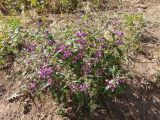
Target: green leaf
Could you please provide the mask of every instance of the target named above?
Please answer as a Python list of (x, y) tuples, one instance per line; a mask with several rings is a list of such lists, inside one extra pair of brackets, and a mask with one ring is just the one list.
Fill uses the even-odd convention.
[(70, 39), (68, 40), (67, 40), (66, 44), (68, 45), (72, 45), (70, 44), (75, 43), (75, 40), (74, 39)]
[(117, 51), (119, 54), (121, 58), (123, 55), (123, 51), (119, 48), (117, 46)]

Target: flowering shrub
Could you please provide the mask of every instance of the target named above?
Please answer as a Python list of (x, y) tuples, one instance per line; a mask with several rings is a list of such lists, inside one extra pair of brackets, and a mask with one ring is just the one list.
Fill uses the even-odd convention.
[[(84, 32), (80, 31), (81, 32), (77, 32), (76, 37), (71, 43), (58, 45), (55, 50), (56, 54), (53, 59), (56, 59), (58, 65), (64, 68), (65, 74), (65, 75), (70, 77), (67, 81), (69, 85), (68, 85), (71, 91), (79, 90), (79, 87), (82, 86), (87, 89), (83, 89), (85, 90), (89, 90), (88, 95), (94, 91), (91, 90), (103, 91), (103, 93), (106, 93), (111, 90), (114, 93), (118, 92), (117, 88), (121, 87), (122, 83), (124, 83), (125, 79), (121, 81), (121, 77), (123, 78), (121, 65), (124, 59), (123, 54), (123, 47), (125, 47), (124, 43), (122, 39), (122, 32), (120, 35), (118, 34), (113, 33), (113, 39), (115, 39), (111, 42), (104, 38), (97, 38)], [(71, 89), (73, 88), (74, 90)]]
[[(72, 105), (78, 107), (85, 107), (92, 111), (93, 110), (92, 106), (93, 106), (104, 101), (108, 98), (120, 93), (123, 91), (126, 85), (126, 78), (123, 70), (121, 65), (122, 65), (124, 61), (124, 57), (123, 53), (125, 49), (125, 42), (124, 33), (120, 31), (111, 32), (112, 36), (111, 35), (112, 40), (105, 38), (99, 34), (95, 35), (89, 32), (79, 31), (74, 34), (69, 35), (70, 39), (66, 40), (64, 44), (53, 39), (55, 37), (51, 34), (49, 30), (40, 30), (41, 37), (37, 43), (32, 41), (32, 42), (26, 44), (24, 49), (22, 53), (25, 58), (24, 64), (27, 64), (26, 72), (22, 74), (28, 79), (27, 83), (27, 91), (35, 95), (35, 96), (47, 88), (50, 90), (54, 98), (66, 105)], [(39, 44), (40, 40), (44, 44)], [(33, 77), (27, 77), (31, 75)]]

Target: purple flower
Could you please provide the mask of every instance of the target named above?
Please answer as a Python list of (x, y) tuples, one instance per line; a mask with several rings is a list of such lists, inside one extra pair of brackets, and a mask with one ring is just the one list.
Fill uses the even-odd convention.
[(118, 36), (123, 36), (125, 34), (123, 33), (124, 32), (118, 31), (114, 33)]
[(127, 82), (123, 79), (120, 79), (118, 80), (119, 84), (125, 84)]
[(71, 82), (69, 85), (69, 87), (73, 92), (74, 90), (74, 92), (79, 90), (79, 85), (80, 84)]
[(69, 87), (73, 92), (82, 91), (80, 92), (85, 92), (89, 90), (90, 85), (87, 83), (76, 83), (72, 82), (70, 84), (69, 82)]
[(91, 73), (92, 72), (91, 63), (89, 62), (87, 62), (82, 68), (84, 74), (87, 75)]
[(57, 53), (58, 52), (61, 52), (63, 54), (63, 58), (61, 59), (66, 59), (72, 56), (72, 52), (68, 47), (70, 46), (61, 45), (60, 46), (56, 48)]
[(86, 41), (83, 39), (80, 39), (76, 40), (76, 43), (78, 43), (82, 45), (86, 44)]
[(56, 42), (53, 40), (48, 40), (48, 45), (50, 46), (54, 46), (52, 45)]
[(51, 78), (50, 77), (47, 81), (48, 86), (49, 85), (52, 85), (53, 82)]
[(93, 42), (90, 46), (94, 48), (96, 48), (97, 45), (94, 43)]
[(84, 55), (84, 51), (82, 51), (80, 50), (76, 56), (75, 55), (73, 59), (74, 61), (75, 63), (78, 59), (79, 60), (83, 59)]
[(108, 80), (110, 81), (106, 80), (107, 84), (106, 88), (109, 89), (114, 92), (118, 86), (123, 85), (121, 84), (125, 84), (125, 80), (123, 79), (111, 79), (113, 80)]
[(28, 44), (26, 47), (26, 51), (30, 53), (31, 52), (35, 51), (36, 47), (36, 44)]
[(121, 40), (117, 40), (116, 42), (116, 45), (124, 45), (124, 41), (120, 39)]
[(106, 39), (104, 38), (98, 38), (97, 41), (101, 43), (105, 42)]
[(39, 78), (43, 79), (50, 78), (53, 72), (54, 72), (53, 68), (45, 65), (43, 66), (42, 67), (39, 71), (38, 73), (39, 77)]
[(29, 89), (31, 90), (35, 90), (37, 86), (37, 82), (36, 81), (32, 81), (29, 85)]
[(76, 36), (79, 37), (86, 37), (87, 35), (87, 33), (80, 31), (76, 33)]
[(95, 54), (96, 59), (97, 58), (101, 58), (103, 55), (103, 54), (102, 50), (97, 50)]
[(114, 80), (110, 80), (108, 81), (107, 79), (108, 86), (107, 84), (106, 88), (109, 89), (114, 92), (119, 85), (119, 82), (118, 81), (113, 79)]
[(76, 40), (76, 43), (80, 44), (80, 49), (84, 49), (85, 48), (87, 44), (85, 40), (83, 39), (80, 39)]
[(63, 52), (63, 59), (66, 59), (70, 57), (71, 55), (72, 57), (72, 51), (71, 50), (67, 50)]
[(90, 88), (89, 84), (85, 83), (81, 84), (79, 86), (79, 91), (83, 92), (87, 92), (85, 91), (89, 90), (89, 86)]
[(105, 45), (101, 45), (97, 48), (100, 50), (102, 50), (106, 48), (108, 47)]
[(64, 52), (66, 50), (67, 46), (63, 45), (59, 45), (56, 49), (56, 52)]

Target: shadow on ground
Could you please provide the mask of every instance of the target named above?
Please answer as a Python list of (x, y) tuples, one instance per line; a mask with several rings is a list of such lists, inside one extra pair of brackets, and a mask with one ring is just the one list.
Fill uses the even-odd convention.
[(95, 116), (93, 117), (89, 117), (88, 118), (89, 114), (85, 113), (78, 114), (73, 117), (74, 116), (70, 116), (70, 119), (73, 120), (160, 120), (160, 88), (159, 88), (152, 84), (151, 83), (147, 84), (141, 84), (141, 85), (137, 83), (137, 85), (131, 86), (128, 90), (128, 91), (119, 96), (116, 100), (108, 102), (108, 104), (102, 108), (96, 111)]

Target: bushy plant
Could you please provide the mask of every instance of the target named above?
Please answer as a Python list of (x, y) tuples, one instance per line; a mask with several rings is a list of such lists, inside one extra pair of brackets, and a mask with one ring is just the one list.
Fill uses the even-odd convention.
[[(95, 35), (90, 33), (86, 33), (82, 31), (78, 31), (74, 39), (70, 40), (65, 44), (58, 44), (55, 50), (56, 52), (53, 58), (58, 66), (60, 70), (58, 70), (58, 74), (62, 76), (59, 81), (61, 80), (62, 84), (61, 83), (60, 88), (64, 88), (59, 92), (61, 92), (60, 97), (64, 97), (64, 100), (71, 99), (73, 100), (73, 104), (80, 106), (86, 106), (90, 108), (92, 105), (90, 104), (95, 104), (98, 102), (100, 103), (108, 97), (121, 92), (123, 90), (125, 83), (125, 79), (123, 75), (123, 71), (121, 65), (124, 60), (123, 53), (124, 42), (123, 41), (123, 33), (118, 31), (112, 34), (112, 40), (110, 41), (98, 35)], [(55, 78), (53, 76), (53, 85), (50, 89), (55, 90), (54, 82)], [(66, 96), (62, 96), (64, 94), (71, 97), (66, 98)]]
[[(111, 36), (108, 39), (99, 34), (90, 33), (89, 31), (85, 32), (81, 30), (74, 34), (67, 33), (68, 39), (63, 43), (54, 40), (54, 36), (48, 30), (43, 32), (43, 29), (39, 29), (39, 32), (33, 40), (26, 42), (25, 48), (21, 53), (25, 59), (20, 63), (22, 69), (21, 72), (24, 77), (28, 79), (27, 84), (25, 88), (28, 92), (33, 94), (36, 96), (42, 93), (48, 87), (53, 96), (58, 102), (63, 103), (68, 106), (69, 105), (75, 106), (77, 108), (85, 107), (91, 111), (94, 109), (96, 104), (103, 103), (108, 98), (118, 94), (122, 92), (125, 88), (127, 79), (121, 65), (124, 61), (124, 57), (123, 53), (125, 49), (124, 33), (120, 31), (110, 31)], [(27, 67), (22, 67), (23, 65)]]

